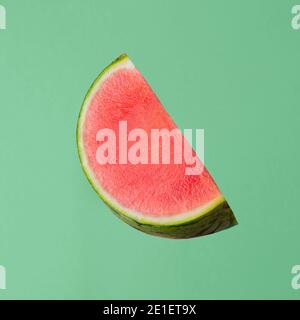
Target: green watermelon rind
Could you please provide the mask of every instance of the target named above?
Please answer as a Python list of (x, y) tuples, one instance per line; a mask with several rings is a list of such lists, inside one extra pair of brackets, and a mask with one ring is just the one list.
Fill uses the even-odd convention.
[[(141, 215), (134, 214), (130, 209), (123, 208), (112, 199), (105, 195), (105, 191), (101, 190), (101, 186), (97, 186), (96, 179), (93, 179), (93, 173), (84, 162), (84, 152), (80, 142), (81, 127), (84, 121), (84, 110), (87, 105), (87, 101), (90, 97), (92, 92), (106, 74), (123, 62), (129, 59), (127, 54), (122, 54), (109, 65), (99, 74), (90, 87), (84, 99), (79, 113), (76, 131), (77, 150), (82, 168), (89, 182), (97, 194), (112, 211), (117, 216), (122, 220), (133, 227), (141, 231), (154, 235), (171, 238), (190, 238), (209, 234), (229, 228), (237, 224), (237, 221), (231, 209), (222, 195), (210, 203), (205, 209), (200, 208), (198, 213), (196, 209), (193, 214), (179, 220), (175, 220), (171, 218), (163, 222), (157, 220), (146, 218)], [(183, 213), (178, 216), (184, 216)]]

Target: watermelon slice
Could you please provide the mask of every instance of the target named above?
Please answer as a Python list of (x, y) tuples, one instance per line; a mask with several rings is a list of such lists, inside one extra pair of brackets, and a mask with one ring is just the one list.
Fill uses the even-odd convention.
[(101, 72), (90, 88), (84, 100), (79, 116), (77, 128), (77, 146), (82, 167), (89, 181), (97, 193), (119, 218), (138, 230), (154, 235), (171, 238), (188, 238), (210, 234), (238, 224), (233, 213), (205, 166), (199, 175), (186, 175), (187, 164), (183, 162), (179, 164), (172, 163), (168, 164), (148, 164), (123, 162), (99, 164), (96, 158), (96, 154), (100, 144), (96, 137), (99, 130), (105, 128), (109, 128), (115, 131), (117, 138), (120, 129), (119, 125), (121, 121), (127, 121), (128, 131), (134, 128), (140, 128), (150, 134), (152, 128), (173, 130), (177, 127), (139, 71), (135, 67), (126, 54), (119, 57)]

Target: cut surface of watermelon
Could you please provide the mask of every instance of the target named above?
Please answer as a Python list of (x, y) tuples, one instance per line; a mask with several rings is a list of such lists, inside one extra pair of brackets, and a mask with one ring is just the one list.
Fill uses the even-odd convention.
[[(118, 138), (120, 121), (126, 121), (128, 133), (131, 129), (141, 128), (151, 136), (151, 129), (165, 129), (172, 130), (177, 128), (175, 124), (141, 74), (126, 55), (122, 55), (105, 69), (101, 73), (93, 83), (84, 100), (80, 113), (77, 128), (77, 143), (80, 160), (86, 176), (96, 191), (113, 212), (130, 225), (142, 231), (155, 235), (174, 238), (188, 238), (212, 233), (232, 226), (237, 223), (235, 217), (213, 179), (205, 167), (200, 175), (186, 175), (187, 163), (177, 164), (130, 164), (98, 164), (96, 154), (99, 144), (96, 137), (99, 130), (107, 128), (112, 129)], [(119, 150), (117, 145), (117, 156)]]

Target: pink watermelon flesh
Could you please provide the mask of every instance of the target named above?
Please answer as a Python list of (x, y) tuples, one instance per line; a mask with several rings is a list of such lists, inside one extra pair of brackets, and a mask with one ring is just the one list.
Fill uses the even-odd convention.
[(114, 130), (118, 138), (119, 121), (126, 120), (128, 124), (128, 132), (135, 128), (141, 128), (147, 131), (149, 138), (151, 128), (161, 129), (165, 128), (171, 130), (177, 127), (137, 68), (130, 69), (120, 67), (105, 80), (92, 99), (86, 113), (83, 128), (83, 146), (89, 166), (98, 184), (119, 204), (123, 207), (146, 216), (159, 218), (164, 217), (172, 217), (199, 208), (207, 206), (214, 201), (222, 196), (214, 180), (206, 169), (199, 175), (186, 175), (187, 164), (112, 164), (99, 165), (95, 156), (100, 143), (95, 138), (99, 129), (110, 128)]

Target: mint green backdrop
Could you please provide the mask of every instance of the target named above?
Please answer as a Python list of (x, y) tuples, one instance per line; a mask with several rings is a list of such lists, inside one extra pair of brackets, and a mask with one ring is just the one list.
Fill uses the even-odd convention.
[[(15, 298), (37, 299), (162, 298), (229, 298), (300, 298), (300, 292), (291, 288), (291, 267), (300, 263), (300, 236), (299, 183), (300, 179), (299, 122), (300, 87), (299, 76), (300, 32), (291, 28), (291, 9), (295, 1), (253, 0), (203, 1), (145, 1), (57, 0), (48, 2), (36, 0), (0, 0), (7, 10), (7, 30), (0, 30), (0, 237), (0, 263), (7, 269), (7, 290), (0, 290), (0, 299)], [(239, 226), (211, 236), (189, 240), (177, 241), (153, 237), (134, 230), (116, 218), (99, 199), (82, 173), (76, 152), (75, 131), (78, 112), (83, 98), (91, 82), (103, 68), (122, 52), (127, 52), (152, 86), (171, 115), (181, 128), (205, 128), (206, 164), (232, 207), (239, 221)]]

